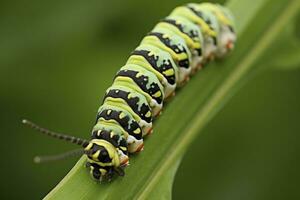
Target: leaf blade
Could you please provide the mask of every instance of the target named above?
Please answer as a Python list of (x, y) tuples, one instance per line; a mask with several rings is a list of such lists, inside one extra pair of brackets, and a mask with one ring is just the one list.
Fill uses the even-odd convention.
[(287, 26), (281, 35), (281, 36), (277, 42), (271, 47), (273, 49), (272, 54), (267, 54), (265, 59), (266, 61), (265, 65), (270, 69), (285, 70), (293, 70), (300, 67), (300, 38), (298, 38), (296, 34), (297, 32), (296, 28), (297, 22), (300, 19), (296, 19)]
[[(277, 5), (272, 1), (256, 1), (260, 4), (250, 12), (242, 12), (244, 8), (243, 1), (234, 1), (229, 6), (237, 13), (245, 13), (243, 25), (238, 25), (238, 34), (245, 42), (238, 44), (236, 52), (227, 60), (211, 65), (206, 69), (200, 72), (201, 75), (195, 76), (192, 80), (178, 96), (169, 104), (165, 114), (160, 118), (155, 126), (156, 134), (146, 141), (146, 148), (142, 156), (134, 156), (128, 169), (126, 177), (117, 179), (110, 184), (104, 184), (100, 186), (92, 182), (88, 176), (86, 170), (83, 170), (83, 158), (79, 161), (67, 176), (53, 191), (49, 193), (46, 199), (59, 199), (62, 197), (72, 197), (80, 199), (88, 198), (99, 199), (142, 199), (150, 197), (157, 184), (168, 170), (173, 168), (181, 157), (186, 149), (193, 139), (205, 126), (224, 104), (234, 93), (248, 73), (251, 71), (267, 49), (277, 36), (283, 25), (292, 18), (299, 6), (297, 1), (290, 1), (291, 3), (287, 5), (283, 4)], [(283, 6), (282, 12), (272, 12), (268, 18), (260, 21), (258, 30), (254, 30), (250, 27), (252, 22), (261, 16), (264, 11), (271, 3), (276, 10), (279, 6)], [(256, 34), (263, 34), (265, 35), (256, 42)], [(269, 21), (273, 14), (278, 20)], [(79, 192), (75, 191), (77, 186), (82, 188)], [(186, 115), (180, 119), (182, 113)]]

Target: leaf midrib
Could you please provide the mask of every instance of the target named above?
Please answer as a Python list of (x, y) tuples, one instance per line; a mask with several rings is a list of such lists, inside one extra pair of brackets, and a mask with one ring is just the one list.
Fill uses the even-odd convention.
[(145, 199), (151, 191), (165, 170), (178, 158), (198, 132), (201, 131), (214, 114), (214, 110), (222, 101), (225, 97), (228, 92), (243, 76), (253, 65), (255, 61), (259, 58), (259, 55), (266, 50), (266, 48), (270, 45), (286, 22), (295, 15), (299, 5), (297, 0), (295, 0), (288, 5), (287, 5), (281, 14), (277, 18), (277, 20), (273, 20), (273, 24), (269, 27), (264, 35), (256, 44), (251, 50), (249, 54), (245, 57), (244, 57), (233, 71), (216, 90), (216, 92), (209, 98), (207, 102), (202, 109), (197, 112), (194, 119), (186, 129), (184, 134), (180, 137), (178, 139), (167, 155), (168, 155), (153, 172), (144, 185), (136, 194), (133, 199)]

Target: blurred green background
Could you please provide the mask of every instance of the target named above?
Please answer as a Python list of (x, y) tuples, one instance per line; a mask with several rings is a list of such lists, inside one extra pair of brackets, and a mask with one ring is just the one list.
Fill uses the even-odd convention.
[[(32, 158), (37, 154), (53, 154), (74, 148), (74, 146), (42, 136), (31, 130), (22, 126), (20, 122), (22, 118), (28, 118), (49, 128), (82, 137), (88, 138), (105, 89), (109, 86), (116, 71), (122, 66), (133, 49), (157, 21), (168, 13), (176, 6), (189, 1), (159, 1), (105, 1), (101, 0), (83, 1), (74, 0), (46, 1), (28, 0), (30, 1), (8, 1), (0, 3), (0, 58), (1, 146), (1, 199), (39, 199), (46, 195), (64, 176), (76, 162), (75, 158), (56, 163), (41, 165), (33, 165)], [(173, 191), (174, 200), (189, 197), (201, 199), (300, 199), (299, 187), (300, 173), (299, 121), (300, 107), (300, 69), (292, 71), (269, 71), (259, 75), (247, 83), (231, 100), (195, 141), (188, 151), (176, 176)]]

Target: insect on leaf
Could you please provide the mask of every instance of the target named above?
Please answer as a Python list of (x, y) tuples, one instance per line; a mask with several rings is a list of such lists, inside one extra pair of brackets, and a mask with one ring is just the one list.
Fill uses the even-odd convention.
[(264, 66), (257, 63), (263, 63), (264, 55), (275, 42), (277, 41), (287, 23), (288, 25), (299, 10), (299, 1), (295, 0), (284, 1), (280, 0), (255, 0), (251, 1), (241, 0), (228, 1), (227, 6), (231, 9), (235, 16), (237, 23), (237, 27), (238, 41), (233, 53), (223, 60), (211, 63), (192, 78), (190, 82), (183, 88), (178, 91), (176, 96), (165, 108), (162, 115), (156, 122), (154, 128), (154, 133), (145, 140), (145, 150), (138, 155), (134, 155), (131, 159), (130, 165), (126, 171), (126, 176), (122, 178), (116, 178), (110, 183), (99, 184), (91, 180), (88, 171), (84, 166), (85, 159), (83, 156), (65, 178), (47, 195), (45, 199), (156, 199), (161, 194), (168, 200), (171, 196), (171, 188), (173, 181), (173, 177), (179, 162), (188, 146), (207, 124), (224, 105), (233, 94), (240, 88), (242, 83), (249, 78), (249, 75), (252, 70), (257, 70)]

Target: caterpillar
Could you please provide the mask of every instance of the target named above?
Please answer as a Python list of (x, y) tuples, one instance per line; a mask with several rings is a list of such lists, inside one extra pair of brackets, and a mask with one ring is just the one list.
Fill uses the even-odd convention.
[(124, 170), (129, 163), (129, 155), (144, 150), (144, 137), (152, 133), (153, 121), (161, 113), (164, 102), (174, 96), (176, 88), (184, 86), (188, 82), (189, 78), (207, 63), (215, 58), (221, 58), (227, 55), (234, 47), (236, 39), (234, 20), (230, 10), (218, 4), (208, 3), (195, 4), (191, 3), (175, 8), (170, 15), (161, 20), (142, 40), (138, 46), (131, 54), (126, 63), (116, 74), (111, 85), (106, 92), (101, 106), (98, 111), (95, 124), (92, 130), (91, 139), (87, 140), (51, 131), (41, 127), (27, 120), (23, 120), (23, 123), (47, 135), (71, 142), (82, 147), (79, 151), (74, 151), (55, 156), (36, 157), (35, 162), (49, 161), (60, 159), (79, 153), (87, 156), (86, 166), (90, 169), (90, 173), (95, 180), (111, 180), (115, 174), (124, 177)]

